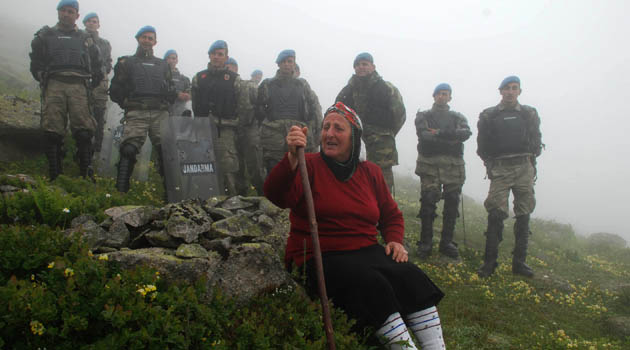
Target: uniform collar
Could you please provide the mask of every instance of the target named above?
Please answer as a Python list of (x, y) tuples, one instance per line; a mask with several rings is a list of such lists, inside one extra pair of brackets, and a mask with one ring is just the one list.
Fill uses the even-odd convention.
[(448, 111), (450, 110), (450, 106), (447, 104), (443, 106), (441, 105), (437, 105), (435, 102), (432, 107), (432, 110), (437, 111)]
[(522, 107), (521, 107), (520, 103), (517, 102), (517, 103), (514, 107), (510, 106), (507, 105), (502, 102), (500, 102), (497, 106), (498, 110), (502, 111), (505, 110), (512, 110), (521, 111)]
[(58, 22), (55, 26), (55, 29), (64, 32), (75, 32), (79, 30), (76, 24), (70, 29), (61, 25), (62, 24)]

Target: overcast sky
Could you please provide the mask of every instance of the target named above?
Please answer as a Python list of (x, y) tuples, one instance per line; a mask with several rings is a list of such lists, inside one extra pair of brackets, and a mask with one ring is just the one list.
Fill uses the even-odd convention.
[[(132, 54), (136, 46), (134, 35), (140, 27), (149, 24), (157, 28), (156, 56), (171, 48), (179, 51), (180, 69), (188, 77), (205, 68), (208, 61), (207, 51), (211, 43), (220, 38), (229, 43), (229, 54), (239, 62), (240, 73), (245, 80), (255, 68), (263, 69), (265, 79), (276, 72), (275, 58), (280, 50), (295, 49), (302, 72), (326, 109), (351, 76), (353, 58), (364, 50), (373, 54), (378, 73), (400, 89), (407, 109), (407, 121), (397, 138), (400, 160), (396, 172), (412, 175), (415, 167), (417, 141), (413, 122), (417, 110), (431, 108), (433, 87), (447, 81), (453, 88), (451, 107), (467, 116), (474, 135), (466, 144), (467, 182), (463, 191), (480, 202), (484, 199), (489, 185), (482, 162), (476, 155), (476, 125), (480, 111), (499, 102), (498, 84), (506, 75), (519, 75), (522, 82), (521, 103), (536, 107), (540, 115), (543, 140), (547, 147), (539, 161), (536, 191), (538, 203), (534, 216), (571, 224), (581, 234), (604, 231), (617, 233), (630, 240), (630, 222), (626, 216), (630, 207), (630, 163), (628, 159), (630, 134), (627, 85), (630, 81), (630, 51), (628, 47), (630, 2), (623, 0), (584, 1), (494, 0), (430, 2), (420, 1), (321, 0), (317, 1), (245, 1), (81, 0), (79, 13), (97, 12), (101, 20), (101, 35), (111, 41), (114, 56)], [(56, 0), (28, 0), (5, 4), (5, 16), (14, 16), (35, 30), (42, 25), (56, 23)]]

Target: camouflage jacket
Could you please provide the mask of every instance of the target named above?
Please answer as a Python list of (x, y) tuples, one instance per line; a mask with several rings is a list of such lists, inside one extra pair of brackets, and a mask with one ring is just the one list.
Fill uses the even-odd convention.
[(98, 31), (94, 32), (87, 32), (91, 34), (95, 44), (97, 45), (100, 51), (100, 55), (103, 66), (102, 66), (104, 73), (105, 77), (111, 72), (112, 68), (112, 60), (111, 53), (112, 49), (111, 45), (108, 40), (103, 38), (99, 35)]
[[(52, 27), (45, 26), (35, 33), (35, 36), (31, 43), (32, 50), (30, 54), (30, 70), (33, 77), (41, 84), (45, 84), (45, 80), (52, 76), (74, 76), (88, 78), (92, 78), (92, 86), (97, 86), (103, 78), (102, 63), (99, 48), (95, 44), (91, 35), (75, 26), (72, 30), (66, 30), (58, 24)], [(84, 43), (85, 49), (81, 58), (83, 69), (59, 69), (53, 72), (50, 71), (50, 64), (52, 60), (47, 43), (46, 38), (55, 35), (76, 36), (80, 36)]]
[[(247, 81), (242, 80), (238, 74), (235, 75), (233, 88), (234, 90), (234, 106), (230, 106), (229, 109), (234, 111), (234, 115), (229, 118), (223, 118), (224, 116), (211, 116), (216, 119), (215, 122), (218, 127), (223, 126), (232, 126), (234, 127), (245, 124), (251, 124), (253, 119), (253, 107), (250, 100), (249, 86)], [(191, 88), (191, 93), (193, 109), (195, 116), (206, 116), (210, 114), (206, 107), (208, 101), (211, 97), (203, 95), (201, 81), (211, 76), (228, 76), (233, 73), (224, 68), (219, 69), (212, 67), (208, 62), (208, 68), (197, 73), (193, 78)]]
[[(133, 56), (125, 56), (119, 57), (114, 69), (114, 75), (111, 81), (109, 92), (111, 100), (116, 103), (122, 108), (126, 110), (168, 110), (170, 104), (174, 102), (176, 97), (176, 93), (171, 71), (166, 62), (153, 56), (153, 51), (146, 52), (139, 46), (136, 52)], [(135, 88), (132, 74), (133, 72), (133, 63), (136, 59), (141, 61), (162, 63), (167, 66), (163, 71), (161, 91), (160, 96), (144, 97), (140, 97), (132, 96)]]
[[(540, 119), (535, 108), (517, 103), (516, 107), (509, 107), (501, 103), (496, 106), (488, 108), (481, 112), (477, 126), (478, 130), (477, 141), (477, 153), (484, 162), (494, 158), (498, 158), (519, 155), (532, 155), (537, 157), (541, 154), (542, 146), (542, 138), (540, 130)], [(500, 135), (501, 130), (509, 130), (500, 128), (506, 123), (500, 121), (508, 118), (503, 117), (511, 113), (520, 116), (525, 126), (516, 130), (515, 137), (511, 135), (511, 139), (506, 141), (510, 144), (517, 144), (518, 151), (509, 152), (502, 148), (502, 141), (505, 135)], [(518, 142), (508, 142), (518, 138)], [(508, 119), (515, 119), (513, 116)]]
[(255, 108), (255, 115), (259, 122), (263, 122), (271, 119), (273, 102), (271, 97), (270, 86), (273, 84), (283, 84), (290, 81), (295, 82), (302, 89), (301, 103), (304, 120), (303, 121), (307, 124), (313, 140), (319, 140), (321, 133), (321, 128), (323, 119), (321, 106), (317, 96), (306, 80), (302, 78), (284, 77), (278, 71), (274, 77), (263, 80), (258, 87), (257, 94), (257, 102)]
[[(416, 133), (418, 137), (418, 153), (428, 157), (440, 155), (446, 155), (459, 157), (463, 157), (463, 143), (472, 135), (466, 117), (460, 113), (450, 110), (449, 105), (441, 106), (434, 104), (432, 109), (424, 111), (418, 111), (415, 120)], [(430, 129), (435, 130), (433, 133)]]
[(342, 102), (355, 110), (363, 122), (365, 132), (378, 134), (395, 136), (400, 130), (406, 120), (406, 112), (402, 97), (398, 89), (389, 82), (383, 80), (376, 71), (367, 77), (360, 77), (355, 74), (350, 79), (348, 83), (339, 93), (336, 100)]

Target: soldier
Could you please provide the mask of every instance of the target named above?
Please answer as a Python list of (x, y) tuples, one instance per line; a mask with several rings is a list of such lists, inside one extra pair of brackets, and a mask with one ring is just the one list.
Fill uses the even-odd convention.
[(285, 137), (292, 125), (308, 126), (310, 134), (309, 144), (306, 148), (305, 152), (314, 152), (318, 151), (322, 120), (321, 106), (316, 95), (312, 90), (305, 79), (294, 77), (296, 62), (296, 55), (294, 50), (284, 50), (278, 55), (276, 62), (279, 68), (274, 78), (266, 78), (260, 85), (258, 91), (256, 110), (256, 117), (262, 124), (260, 133), (263, 161), (263, 165), (268, 173), (283, 157), (288, 150)]
[(515, 242), (512, 264), (512, 273), (532, 277), (534, 273), (526, 263), (530, 215), (535, 207), (534, 184), (536, 176), (536, 158), (540, 155), (542, 147), (539, 116), (535, 108), (520, 104), (517, 97), (521, 94), (520, 79), (515, 76), (508, 76), (501, 82), (499, 89), (502, 99), (500, 103), (481, 112), (478, 123), (477, 152), (486, 166), (488, 177), (491, 181), (488, 196), (484, 203), (488, 216), (484, 262), (477, 272), (482, 278), (492, 275), (497, 265), (498, 245), (502, 240), (503, 222), (509, 215), (508, 201), (510, 189), (514, 196), (514, 213), (517, 219), (514, 226)]
[(348, 84), (338, 94), (336, 101), (340, 101), (352, 108), (358, 113), (364, 124), (363, 140), (366, 146), (367, 160), (379, 164), (391, 193), (394, 193), (394, 180), (392, 166), (398, 165), (398, 155), (396, 147), (395, 138), (406, 120), (405, 107), (401, 96), (397, 88), (389, 82), (383, 80), (381, 76), (376, 71), (372, 54), (365, 52), (356, 56), (353, 65), (355, 73), (350, 79)]
[(106, 121), (106, 110), (108, 99), (108, 93), (109, 81), (108, 76), (112, 69), (111, 45), (108, 41), (100, 36), (98, 31), (100, 27), (100, 19), (96, 13), (92, 12), (86, 15), (83, 19), (83, 23), (87, 32), (91, 34), (94, 42), (100, 51), (101, 60), (103, 64), (102, 68), (104, 77), (99, 85), (95, 87), (92, 93), (93, 102), (92, 107), (92, 112), (97, 124), (97, 126), (94, 137), (94, 153), (100, 152), (103, 139), (104, 128)]
[(434, 104), (430, 110), (418, 111), (415, 121), (416, 131), (418, 138), (418, 156), (415, 173), (421, 178), (421, 207), (419, 215), (421, 219), (421, 236), (417, 246), (420, 258), (426, 258), (432, 253), (433, 223), (436, 216), (436, 205), (443, 197), (444, 201), (442, 233), (439, 248), (439, 252), (451, 258), (457, 259), (459, 255), (456, 244), (453, 240), (455, 223), (458, 215), (458, 206), (463, 184), (465, 180), (465, 163), (463, 158), (464, 142), (472, 135), (466, 118), (460, 113), (450, 110), (448, 104), (452, 97), (452, 90), (449, 84), (441, 83), (433, 91)]
[(169, 108), (169, 115), (174, 116), (180, 116), (187, 115), (191, 112), (186, 113), (187, 110), (186, 106), (187, 102), (191, 100), (191, 83), (189, 78), (182, 74), (180, 72), (177, 68), (178, 60), (178, 55), (176, 51), (171, 49), (164, 54), (164, 59), (168, 64), (170, 68), (177, 96), (175, 101)]
[(31, 43), (32, 48), (30, 70), (34, 78), (40, 83), (42, 99), (41, 127), (45, 133), (46, 153), (49, 165), (49, 176), (52, 181), (62, 172), (62, 163), (64, 155), (63, 142), (68, 122), (77, 145), (80, 175), (86, 178), (91, 163), (92, 151), (92, 138), (96, 129), (96, 123), (89, 109), (89, 96), (93, 87), (98, 86), (103, 77), (103, 73), (99, 50), (90, 34), (77, 28), (76, 23), (79, 17), (79, 5), (77, 0), (62, 0), (57, 5), (58, 23), (52, 27), (45, 26), (38, 31)]
[(176, 95), (171, 70), (165, 60), (153, 56), (153, 47), (157, 44), (155, 27), (145, 26), (138, 31), (135, 37), (138, 43), (137, 51), (134, 55), (120, 57), (114, 68), (114, 76), (111, 81), (110, 98), (126, 111), (122, 121), (123, 125), (123, 133), (121, 141), (116, 187), (121, 192), (128, 192), (130, 185), (129, 180), (136, 162), (136, 157), (145, 141), (148, 134), (157, 155), (157, 169), (163, 177), (163, 168), (160, 131), (160, 123), (169, 116), (169, 105), (175, 101)]
[(225, 64), (227, 69), (233, 72), (238, 74), (238, 64), (236, 60), (232, 57), (229, 57)]
[(255, 82), (256, 86), (261, 82), (263, 76), (263, 72), (261, 70), (257, 69), (251, 73), (251, 81)]
[(237, 133), (241, 120), (251, 120), (253, 111), (249, 96), (247, 84), (235, 73), (227, 69), (225, 64), (228, 59), (228, 44), (222, 40), (218, 40), (211, 45), (208, 52), (210, 60), (208, 68), (196, 74), (192, 82), (192, 96), (193, 110), (196, 117), (213, 117), (217, 126), (218, 136), (214, 142), (215, 150), (226, 195), (237, 195), (237, 179), (239, 168), (239, 161), (237, 151)]

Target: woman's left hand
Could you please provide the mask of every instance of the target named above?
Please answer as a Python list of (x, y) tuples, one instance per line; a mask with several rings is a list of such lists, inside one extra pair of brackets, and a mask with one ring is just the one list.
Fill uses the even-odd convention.
[(385, 251), (386, 255), (392, 255), (392, 259), (396, 261), (397, 262), (407, 262), (408, 260), (408, 253), (407, 251), (402, 244), (395, 242), (388, 242), (385, 248)]

